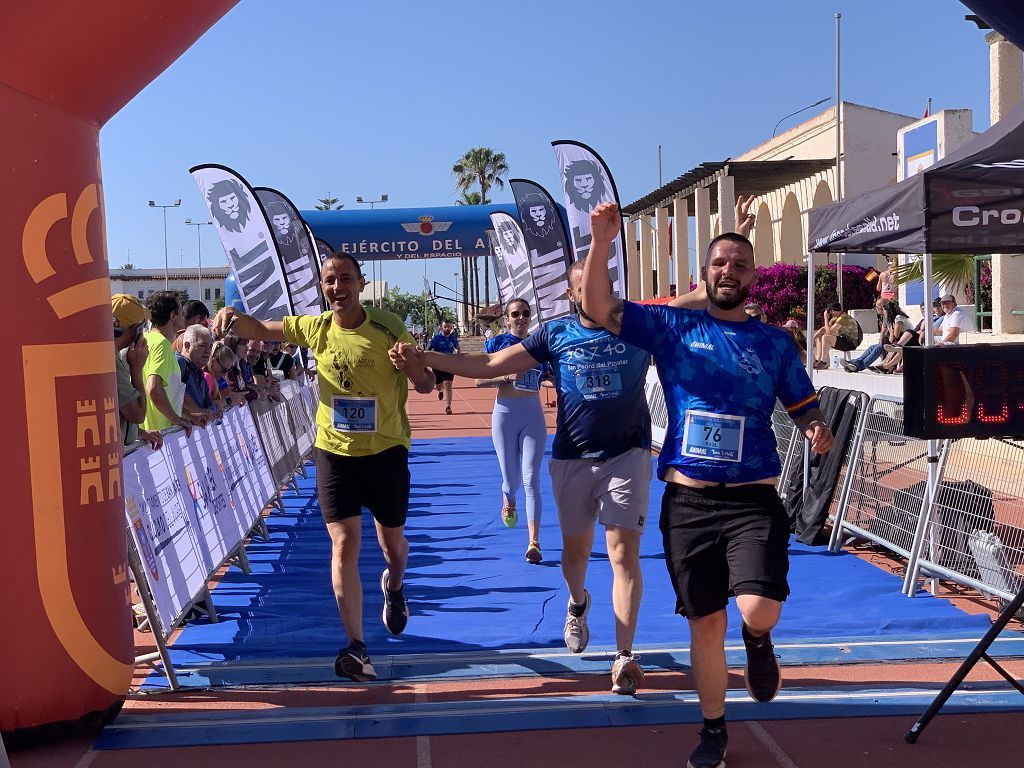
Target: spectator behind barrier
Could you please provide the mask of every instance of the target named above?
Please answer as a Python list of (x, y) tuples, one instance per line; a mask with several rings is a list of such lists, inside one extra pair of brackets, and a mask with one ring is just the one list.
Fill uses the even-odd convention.
[(144, 335), (150, 352), (143, 371), (147, 398), (147, 410), (143, 428), (149, 431), (160, 431), (175, 426), (181, 426), (187, 434), (191, 433), (192, 424), (187, 415), (182, 415), (184, 392), (180, 370), (172, 348), (171, 342), (182, 327), (183, 316), (177, 294), (170, 291), (157, 291), (147, 298), (146, 305), (151, 315), (152, 329)]
[(237, 367), (238, 360), (236, 354), (222, 340), (214, 343), (205, 373), (212, 397), (214, 401), (222, 411), (240, 403), (244, 402), (244, 395), (240, 395), (231, 388), (229, 373)]
[(206, 427), (211, 418), (218, 414), (218, 410), (213, 400), (203, 372), (210, 359), (213, 343), (212, 335), (205, 325), (190, 325), (181, 337), (183, 352), (176, 355), (184, 388), (183, 412), (188, 413), (191, 419), (202, 427)]
[(172, 343), (173, 348), (176, 353), (182, 352), (182, 337), (185, 328), (195, 325), (201, 325), (207, 327), (209, 323), (210, 313), (208, 309), (204, 303), (198, 300), (190, 300), (185, 303), (182, 308), (184, 316), (182, 330), (178, 331), (176, 336)]
[(271, 347), (268, 359), (272, 370), (281, 371), (281, 379), (293, 379), (292, 370), (295, 364), (293, 358), (283, 347), (283, 343), (278, 341), (270, 342)]
[(151, 313), (134, 297), (126, 294), (114, 294), (111, 299), (115, 356), (115, 367), (117, 383), (121, 433), (123, 445), (129, 445), (141, 439), (156, 450), (162, 446), (162, 439), (159, 433), (151, 433), (139, 429), (145, 418), (147, 407), (143, 372), (148, 355), (148, 346), (143, 334)]

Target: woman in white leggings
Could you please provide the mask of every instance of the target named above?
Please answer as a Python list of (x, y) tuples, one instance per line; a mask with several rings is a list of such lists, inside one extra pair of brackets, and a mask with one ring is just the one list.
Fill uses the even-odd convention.
[[(546, 446), (547, 430), (539, 395), (542, 367), (538, 365), (524, 374), (475, 381), (479, 387), (497, 387), (498, 391), (492, 417), (492, 438), (501, 470), (503, 501), (500, 518), (507, 527), (512, 528), (517, 524), (516, 494), (521, 484), (525, 487), (526, 509), (529, 543), (525, 555), (527, 562), (538, 564), (542, 559), (539, 538), (541, 514), (541, 496), (540, 491), (541, 465)], [(529, 304), (521, 299), (512, 299), (505, 308), (505, 320), (509, 330), (488, 340), (485, 346), (486, 352), (492, 353), (521, 342), (528, 334), (531, 312)]]

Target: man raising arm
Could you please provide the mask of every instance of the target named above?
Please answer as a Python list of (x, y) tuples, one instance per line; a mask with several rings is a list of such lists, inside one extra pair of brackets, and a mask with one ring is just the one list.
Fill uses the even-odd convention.
[(743, 308), (756, 277), (752, 244), (736, 232), (712, 239), (702, 274), (707, 284), (709, 307), (701, 311), (623, 302), (609, 294), (607, 263), (610, 245), (622, 223), (616, 204), (601, 204), (590, 213), (593, 239), (584, 274), (583, 310), (623, 340), (653, 353), (670, 417), (657, 473), (666, 482), (660, 521), (668, 570), (676, 592), (676, 609), (690, 624), (692, 666), (704, 720), (700, 743), (689, 759), (690, 768), (717, 768), (723, 764), (726, 746), (725, 698), (728, 675), (724, 650), (727, 599), (734, 594), (743, 621), (741, 632), (747, 654), (746, 689), (756, 701), (771, 701), (782, 682), (770, 635), (787, 595), (789, 520), (775, 491), (780, 465), (770, 418), (778, 398), (817, 452), (827, 452), (834, 441), (817, 405), (817, 396), (787, 333), (747, 317)]

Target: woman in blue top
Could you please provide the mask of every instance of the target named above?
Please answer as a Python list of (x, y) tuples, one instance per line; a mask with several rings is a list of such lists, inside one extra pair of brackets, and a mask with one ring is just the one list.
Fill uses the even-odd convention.
[[(538, 538), (541, 517), (540, 470), (546, 446), (547, 430), (539, 395), (542, 368), (538, 366), (522, 374), (491, 379), (476, 379), (477, 387), (497, 387), (498, 391), (492, 417), (492, 437), (501, 470), (503, 499), (501, 519), (508, 528), (515, 527), (517, 523), (516, 494), (521, 484), (525, 487), (526, 507), (529, 541), (525, 556), (528, 562), (536, 564), (543, 560)], [(505, 319), (509, 332), (500, 334), (487, 341), (484, 349), (490, 354), (523, 341), (528, 335), (531, 313), (530, 305), (524, 299), (512, 299), (506, 306)]]

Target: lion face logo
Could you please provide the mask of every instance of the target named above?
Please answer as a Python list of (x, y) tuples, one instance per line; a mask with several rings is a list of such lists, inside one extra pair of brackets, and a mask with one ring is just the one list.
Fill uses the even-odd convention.
[(271, 202), (265, 206), (274, 232), (274, 240), (283, 246), (290, 246), (298, 236), (297, 229), (294, 225), (294, 221), (286, 206), (278, 202)]
[(509, 254), (514, 254), (519, 250), (520, 242), (520, 234), (514, 226), (510, 222), (502, 221), (497, 225), (498, 233), (501, 239), (501, 247)]
[(597, 164), (589, 160), (577, 160), (572, 162), (566, 167), (564, 188), (566, 195), (570, 202), (577, 210), (586, 213), (599, 204), (605, 195), (606, 191), (603, 174)]
[(241, 183), (233, 179), (225, 179), (214, 184), (207, 195), (208, 204), (214, 217), (222, 228), (232, 232), (241, 232), (248, 222), (251, 210), (249, 200)]
[(520, 209), (520, 218), (523, 226), (534, 238), (543, 239), (550, 234), (555, 225), (554, 214), (541, 196), (535, 193), (531, 193), (524, 196)]

